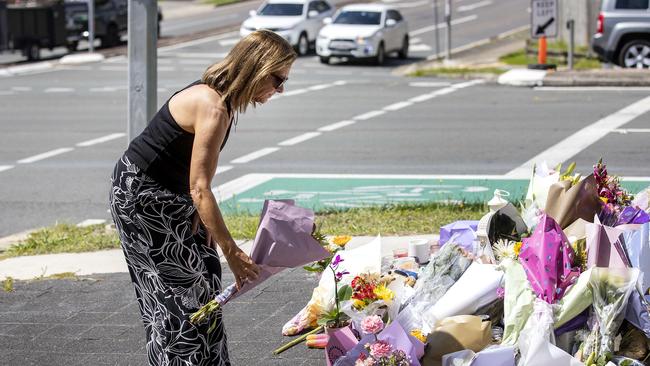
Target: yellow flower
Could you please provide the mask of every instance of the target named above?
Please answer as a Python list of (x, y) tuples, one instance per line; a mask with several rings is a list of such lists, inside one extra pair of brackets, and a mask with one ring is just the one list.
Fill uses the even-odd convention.
[(333, 239), (333, 243), (339, 246), (340, 247), (345, 247), (345, 245), (353, 238), (350, 236), (344, 235), (346, 236), (335, 236)]
[(373, 291), (377, 298), (381, 300), (388, 301), (392, 300), (394, 297), (394, 293), (384, 285), (381, 285), (376, 287)]
[(522, 244), (522, 242), (516, 242), (514, 246), (514, 252), (518, 257), (519, 255), (521, 250)]
[(608, 199), (605, 197), (600, 197), (601, 201), (605, 203), (606, 204), (608, 203)]
[(366, 304), (363, 300), (355, 299), (353, 299), (353, 307), (359, 310), (362, 310), (364, 307), (365, 309)]
[(410, 334), (419, 340), (423, 343), (426, 343), (427, 338), (422, 332), (420, 329), (415, 329), (411, 331)]

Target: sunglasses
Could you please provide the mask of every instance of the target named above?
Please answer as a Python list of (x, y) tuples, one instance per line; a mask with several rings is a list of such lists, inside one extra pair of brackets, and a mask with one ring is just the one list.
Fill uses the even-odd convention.
[(283, 85), (287, 82), (288, 78), (284, 78), (274, 74), (270, 74), (273, 79), (273, 85), (276, 90), (277, 90), (284, 86)]

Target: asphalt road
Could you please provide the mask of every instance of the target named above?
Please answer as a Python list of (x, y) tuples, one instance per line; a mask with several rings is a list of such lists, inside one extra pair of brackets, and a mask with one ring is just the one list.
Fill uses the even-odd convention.
[[(320, 64), (316, 56), (301, 57), (293, 67), (285, 93), (267, 104), (240, 116), (238, 124), (220, 158), (220, 169), (213, 182), (216, 187), (249, 173), (423, 174), (467, 174), (506, 175), (567, 137), (608, 116), (620, 117), (616, 112), (648, 96), (645, 90), (545, 90), (505, 87), (478, 81), (399, 77), (391, 74), (396, 66), (426, 58), (432, 51), (433, 32), (425, 30), (430, 3), (402, 8), (412, 31), (418, 32), (414, 45), (421, 44), (407, 61), (391, 60), (382, 68), (359, 63)], [(126, 83), (127, 61), (123, 56), (100, 63), (57, 67), (37, 73), (0, 78), (0, 206), (0, 237), (61, 221), (76, 223), (89, 219), (110, 219), (107, 208), (109, 178), (113, 165), (126, 147)], [(605, 157), (612, 173), (628, 176), (647, 177), (650, 173), (647, 163), (648, 115), (640, 113), (620, 128), (641, 130), (613, 131), (592, 144), (587, 133), (577, 153), (571, 156), (555, 155), (577, 163), (580, 171), (587, 173), (598, 157)], [(237, 39), (237, 34), (225, 34), (158, 50), (159, 106), (175, 91), (199, 78), (206, 66), (223, 56)], [(527, 24), (526, 1), (503, 0), (462, 12), (466, 20), (454, 28), (454, 48)], [(463, 0), (455, 6), (474, 4), (469, 0)]]

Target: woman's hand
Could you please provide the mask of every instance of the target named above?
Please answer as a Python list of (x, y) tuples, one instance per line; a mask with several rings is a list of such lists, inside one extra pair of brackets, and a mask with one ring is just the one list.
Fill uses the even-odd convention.
[(233, 243), (231, 246), (232, 250), (224, 253), (229, 266), (235, 277), (237, 288), (240, 289), (246, 282), (250, 282), (255, 280), (259, 277), (260, 269), (252, 260), (248, 255)]

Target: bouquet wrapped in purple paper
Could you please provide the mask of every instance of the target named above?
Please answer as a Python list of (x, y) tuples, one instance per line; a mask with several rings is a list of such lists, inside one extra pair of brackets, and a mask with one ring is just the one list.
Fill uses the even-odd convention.
[(523, 239), (523, 243), (519, 259), (524, 269), (534, 291), (538, 297), (551, 304), (560, 299), (569, 285), (573, 283), (579, 274), (579, 269), (574, 266), (575, 253), (559, 225), (551, 217), (544, 215), (531, 237)]

